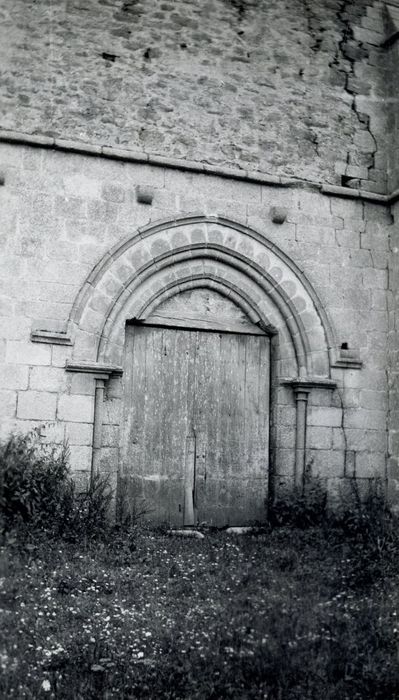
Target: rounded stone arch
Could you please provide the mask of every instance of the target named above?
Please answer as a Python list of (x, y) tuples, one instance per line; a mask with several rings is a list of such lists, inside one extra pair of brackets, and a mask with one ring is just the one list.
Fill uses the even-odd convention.
[(140, 229), (110, 250), (95, 267), (78, 294), (70, 314), (70, 324), (74, 333), (74, 361), (96, 362), (117, 365), (122, 364), (126, 320), (143, 320), (166, 298), (190, 287), (206, 287), (215, 289), (235, 302), (246, 314), (250, 320), (277, 337), (279, 375), (293, 378), (313, 376), (329, 379), (331, 354), (336, 345), (333, 329), (315, 291), (302, 272), (287, 255), (261, 233), (226, 218), (194, 215), (153, 223)]

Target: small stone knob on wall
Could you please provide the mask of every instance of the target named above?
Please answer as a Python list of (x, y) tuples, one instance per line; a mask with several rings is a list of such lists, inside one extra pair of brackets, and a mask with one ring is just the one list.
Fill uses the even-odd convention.
[(287, 217), (287, 209), (283, 207), (274, 206), (270, 208), (270, 212), (271, 218), (273, 223), (279, 224), (283, 224), (285, 221)]
[(136, 189), (136, 196), (137, 202), (150, 205), (152, 204), (154, 196), (154, 190), (152, 187), (139, 185)]

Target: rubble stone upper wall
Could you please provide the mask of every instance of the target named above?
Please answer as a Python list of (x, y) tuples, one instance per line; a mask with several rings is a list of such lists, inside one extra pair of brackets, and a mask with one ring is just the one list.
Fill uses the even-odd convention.
[(364, 0), (143, 0), (0, 0), (0, 51), (2, 71), (0, 81), (0, 128), (32, 133), (38, 133), (106, 145), (122, 145), (129, 149), (280, 175), (286, 175), (380, 192), (386, 192), (386, 106), (383, 99), (385, 89), (381, 61), (385, 61), (383, 3)]

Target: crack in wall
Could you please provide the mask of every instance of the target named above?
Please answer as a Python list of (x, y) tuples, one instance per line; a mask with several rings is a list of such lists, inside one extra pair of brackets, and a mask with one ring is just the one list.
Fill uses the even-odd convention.
[(248, 8), (246, 0), (229, 0), (229, 1), (233, 8), (237, 11), (238, 15), (238, 20), (239, 22), (243, 20), (245, 16), (246, 12)]
[(310, 130), (309, 131), (309, 139), (313, 146), (314, 146), (315, 152), (317, 157), (320, 157), (319, 144), (318, 137), (316, 133)]
[[(351, 96), (351, 109), (357, 120), (361, 131), (367, 132), (372, 140), (374, 145), (373, 149), (367, 152), (371, 160), (370, 164), (366, 165), (368, 173), (368, 179), (370, 179), (370, 171), (375, 168), (375, 156), (378, 150), (377, 140), (372, 131), (371, 126), (371, 120), (370, 116), (359, 111), (356, 103), (357, 93), (355, 88), (351, 86), (351, 79), (356, 77), (355, 72), (356, 58), (351, 54), (350, 47), (350, 43), (357, 44), (359, 49), (363, 49), (363, 42), (355, 40), (354, 30), (347, 12), (348, 7), (352, 4), (350, 0), (341, 0), (336, 16), (342, 28), (342, 34), (341, 39), (338, 43), (337, 49), (333, 60), (329, 64), (330, 68), (334, 69), (344, 76), (344, 83), (343, 87), (346, 93)], [(346, 166), (345, 173), (342, 177), (342, 185), (356, 188), (362, 184), (358, 181), (362, 178), (354, 178), (348, 174), (348, 169), (351, 165), (350, 158), (351, 154), (349, 149), (346, 155)], [(344, 67), (348, 65), (349, 71)]]
[(320, 24), (319, 20), (312, 8), (312, 0), (302, 0), (304, 9), (304, 14), (307, 21), (308, 29), (310, 35), (314, 42), (310, 47), (311, 51), (317, 52), (319, 51), (323, 40), (323, 32), (326, 30)]

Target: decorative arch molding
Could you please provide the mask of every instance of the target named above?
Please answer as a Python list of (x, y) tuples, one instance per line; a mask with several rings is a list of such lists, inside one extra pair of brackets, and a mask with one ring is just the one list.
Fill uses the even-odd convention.
[(122, 364), (125, 322), (130, 319), (144, 319), (163, 300), (191, 286), (212, 286), (236, 302), (254, 323), (259, 323), (269, 334), (278, 333), (282, 375), (286, 374), (292, 378), (313, 376), (329, 378), (333, 354), (337, 346), (334, 332), (326, 313), (315, 291), (303, 273), (289, 257), (262, 234), (239, 223), (222, 217), (194, 215), (154, 223), (140, 229), (110, 250), (94, 268), (76, 297), (69, 319), (75, 337), (73, 361), (86, 361), (114, 365)]

